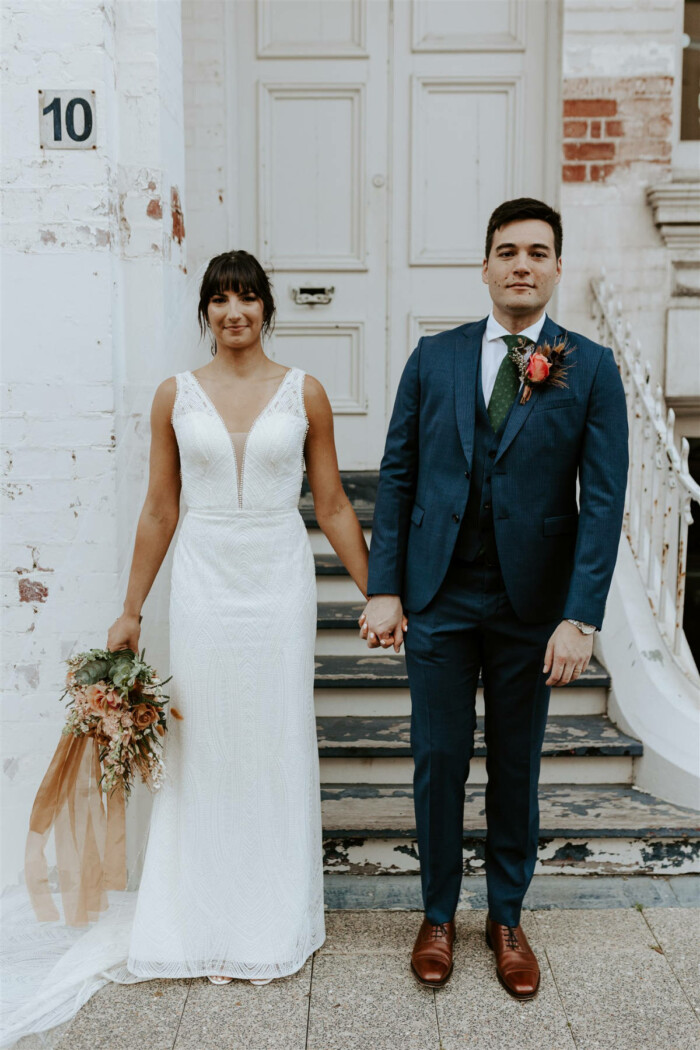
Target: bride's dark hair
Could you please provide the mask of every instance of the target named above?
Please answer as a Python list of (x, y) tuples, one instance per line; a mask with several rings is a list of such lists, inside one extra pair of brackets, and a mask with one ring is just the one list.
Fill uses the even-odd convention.
[(268, 276), (256, 258), (244, 250), (226, 252), (212, 258), (209, 263), (202, 279), (198, 309), (198, 321), (203, 337), (207, 330), (207, 308), (213, 296), (231, 291), (240, 294), (250, 293), (261, 299), (263, 306), (262, 334), (267, 335), (272, 331), (274, 315), (276, 309)]

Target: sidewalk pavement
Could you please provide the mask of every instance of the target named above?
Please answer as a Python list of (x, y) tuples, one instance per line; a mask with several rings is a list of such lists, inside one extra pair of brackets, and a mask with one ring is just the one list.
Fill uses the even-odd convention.
[[(604, 879), (544, 876), (533, 881), (522, 925), (540, 961), (542, 980), (538, 997), (524, 1004), (509, 997), (496, 978), (493, 956), (484, 941), (485, 909), (470, 904), (484, 892), (477, 880), (466, 878), (457, 923), (454, 975), (445, 988), (435, 991), (419, 986), (409, 968), (410, 951), (420, 922), (421, 912), (381, 908), (367, 903), (359, 910), (328, 910), (326, 942), (297, 974), (258, 988), (240, 980), (218, 988), (205, 979), (152, 981), (130, 986), (108, 985), (81, 1010), (59, 1043), (59, 1050), (467, 1050), (697, 1050), (700, 1046), (700, 910), (696, 877)], [(384, 875), (366, 890), (373, 900), (387, 892), (390, 881)], [(391, 880), (413, 896), (418, 887), (402, 878)], [(29, 1050), (29, 1039), (18, 1045)]]

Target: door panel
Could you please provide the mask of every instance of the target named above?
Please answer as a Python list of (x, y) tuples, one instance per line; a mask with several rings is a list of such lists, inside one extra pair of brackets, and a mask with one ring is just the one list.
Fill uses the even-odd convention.
[(404, 362), (420, 336), (487, 315), (491, 304), (481, 274), (486, 226), (491, 212), (502, 201), (523, 195), (545, 199), (558, 167), (558, 137), (547, 129), (547, 113), (551, 111), (551, 83), (558, 80), (557, 3), (546, 0), (397, 1), (394, 5), (392, 87), (393, 108), (392, 173), (392, 212), (390, 220), (389, 352), (390, 370), (386, 404), (389, 413)]
[(231, 15), (235, 40), (232, 93), (237, 125), (237, 242), (253, 251), (271, 274), (277, 306), (277, 323), (267, 351), (283, 364), (300, 366), (322, 382), (333, 405), (339, 460), (343, 469), (365, 469), (377, 466), (383, 445), (385, 429), (387, 266), (387, 59), (390, 6), (385, 0), (306, 0), (302, 3), (237, 0)]

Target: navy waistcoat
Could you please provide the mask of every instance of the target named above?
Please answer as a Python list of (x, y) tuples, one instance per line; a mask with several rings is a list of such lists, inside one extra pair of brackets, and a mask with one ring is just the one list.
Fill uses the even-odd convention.
[(480, 353), (476, 384), (476, 403), (473, 460), (469, 496), (455, 547), (455, 556), (463, 560), (471, 561), (483, 550), (490, 561), (498, 562), (494, 533), (491, 485), (493, 466), (502, 435), (505, 429), (511, 409), (496, 433), (492, 427), (483, 394)]

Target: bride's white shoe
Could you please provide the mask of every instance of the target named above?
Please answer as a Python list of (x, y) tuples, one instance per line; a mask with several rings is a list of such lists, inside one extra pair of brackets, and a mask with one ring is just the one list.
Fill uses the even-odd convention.
[(230, 983), (234, 980), (232, 978), (219, 975), (212, 975), (208, 976), (208, 980), (213, 984), (218, 985), (222, 985)]
[(265, 985), (272, 982), (273, 978), (269, 978), (265, 979), (250, 979), (249, 982), (253, 985), (260, 986)]

